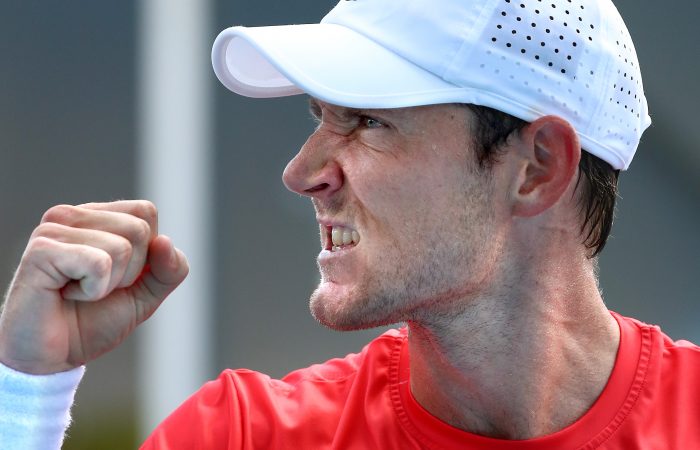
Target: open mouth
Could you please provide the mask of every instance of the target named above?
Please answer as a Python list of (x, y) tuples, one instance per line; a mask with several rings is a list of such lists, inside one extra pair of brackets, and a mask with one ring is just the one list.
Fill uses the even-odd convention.
[(324, 249), (333, 252), (339, 251), (351, 248), (357, 245), (360, 240), (360, 236), (358, 232), (350, 228), (339, 226), (325, 226)]

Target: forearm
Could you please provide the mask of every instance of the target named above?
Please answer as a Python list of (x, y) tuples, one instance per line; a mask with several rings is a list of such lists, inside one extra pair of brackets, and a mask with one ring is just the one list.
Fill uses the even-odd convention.
[(70, 410), (77, 387), (84, 373), (84, 367), (79, 367), (68, 371), (50, 375), (32, 375), (18, 372), (0, 363), (0, 448), (31, 450), (47, 450), (60, 449), (66, 430), (70, 423)]

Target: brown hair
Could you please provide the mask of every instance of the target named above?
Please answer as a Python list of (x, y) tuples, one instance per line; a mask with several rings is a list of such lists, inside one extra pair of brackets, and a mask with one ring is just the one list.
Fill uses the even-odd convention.
[[(576, 187), (579, 193), (578, 206), (582, 221), (580, 231), (585, 247), (593, 252), (588, 256), (593, 259), (603, 250), (611, 230), (614, 216), (615, 204), (618, 193), (617, 187), (619, 171), (614, 169), (606, 162), (583, 149), (579, 165), (579, 176)], [(480, 168), (489, 170), (498, 160), (499, 152), (511, 134), (519, 131), (529, 123), (506, 113), (487, 107), (469, 104), (465, 104), (476, 119), (472, 125), (473, 141), (477, 152), (477, 161)]]

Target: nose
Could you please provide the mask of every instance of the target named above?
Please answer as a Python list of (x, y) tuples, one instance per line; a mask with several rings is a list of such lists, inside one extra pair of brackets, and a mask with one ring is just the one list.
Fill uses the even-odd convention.
[(310, 136), (297, 154), (287, 165), (283, 173), (283, 181), (288, 189), (299, 194), (320, 199), (330, 197), (342, 187), (344, 176), (340, 165), (334, 157), (332, 149), (333, 137), (318, 130)]

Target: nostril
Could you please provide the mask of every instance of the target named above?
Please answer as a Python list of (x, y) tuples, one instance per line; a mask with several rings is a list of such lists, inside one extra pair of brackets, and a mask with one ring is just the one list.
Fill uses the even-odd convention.
[(330, 184), (326, 183), (322, 183), (310, 188), (305, 190), (306, 193), (314, 193), (328, 188)]

